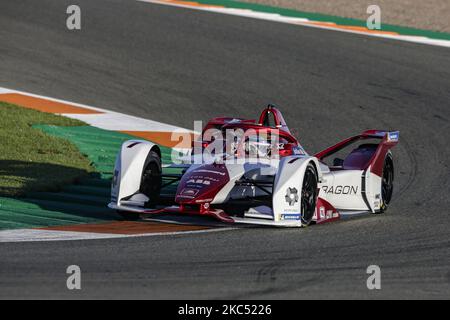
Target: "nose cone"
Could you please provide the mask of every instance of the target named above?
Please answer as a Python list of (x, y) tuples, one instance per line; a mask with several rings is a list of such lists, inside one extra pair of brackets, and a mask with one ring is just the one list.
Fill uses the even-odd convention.
[(182, 204), (194, 204), (200, 202), (210, 202), (216, 195), (230, 180), (228, 172), (224, 164), (209, 164), (205, 165), (201, 165), (190, 170), (183, 176), (178, 187), (175, 202)]

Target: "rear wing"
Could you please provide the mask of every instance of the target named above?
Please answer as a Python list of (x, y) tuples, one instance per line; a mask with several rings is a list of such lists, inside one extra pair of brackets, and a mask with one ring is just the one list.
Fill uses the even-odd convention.
[(370, 167), (370, 172), (371, 172), (381, 177), (383, 176), (383, 169), (385, 160), (391, 148), (397, 145), (399, 141), (400, 133), (399, 131), (387, 131), (380, 133), (382, 140), (377, 149), (373, 157), (369, 163)]
[(387, 143), (393, 146), (394, 146), (398, 143), (399, 139), (400, 133), (399, 131), (393, 131), (373, 130), (370, 130), (363, 132), (360, 136), (372, 138), (377, 137), (383, 140), (382, 143)]
[(359, 150), (355, 150), (345, 159), (341, 169), (348, 169), (367, 170), (370, 166), (370, 171), (379, 176), (381, 176), (385, 158), (389, 152), (389, 150), (395, 146), (399, 141), (400, 131), (372, 130), (368, 130), (360, 134), (346, 139), (316, 154), (315, 157), (322, 161), (326, 158), (359, 141), (362, 141), (370, 139), (379, 139), (380, 141), (376, 147), (369, 150), (360, 150), (360, 152), (355, 152)]

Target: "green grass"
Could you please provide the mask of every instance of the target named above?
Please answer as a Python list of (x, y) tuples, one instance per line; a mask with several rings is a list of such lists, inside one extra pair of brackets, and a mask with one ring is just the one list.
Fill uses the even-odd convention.
[(71, 183), (93, 171), (89, 160), (82, 155), (76, 146), (67, 140), (49, 135), (38, 129), (32, 127), (33, 125), (42, 124), (57, 126), (86, 126), (84, 122), (20, 107), (6, 103), (0, 102), (0, 196), (13, 197), (21, 196), (31, 191), (58, 191), (62, 186)]

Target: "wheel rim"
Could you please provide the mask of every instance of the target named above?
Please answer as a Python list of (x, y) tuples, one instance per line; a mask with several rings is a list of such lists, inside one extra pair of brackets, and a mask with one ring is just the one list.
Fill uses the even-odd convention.
[(393, 180), (394, 178), (393, 167), (392, 163), (389, 159), (388, 162), (387, 160), (383, 169), (382, 186), (382, 198), (385, 205), (389, 204), (391, 200), (393, 191)]
[(305, 173), (302, 190), (301, 205), (301, 212), (302, 222), (306, 224), (310, 222), (313, 217), (315, 209), (315, 205), (317, 189), (317, 180), (315, 174), (312, 169), (308, 169)]

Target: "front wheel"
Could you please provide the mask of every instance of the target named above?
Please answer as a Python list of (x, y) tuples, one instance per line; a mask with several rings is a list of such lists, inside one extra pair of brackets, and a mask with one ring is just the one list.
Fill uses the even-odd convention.
[(140, 190), (143, 194), (149, 198), (147, 206), (151, 207), (156, 206), (159, 200), (162, 183), (162, 173), (161, 160), (159, 156), (155, 151), (151, 151), (148, 156), (146, 162), (145, 168), (142, 175), (141, 186)]
[(301, 197), (301, 221), (303, 226), (308, 226), (311, 222), (314, 216), (314, 213), (316, 209), (317, 192), (318, 180), (316, 172), (314, 166), (310, 163), (306, 169), (303, 181)]

